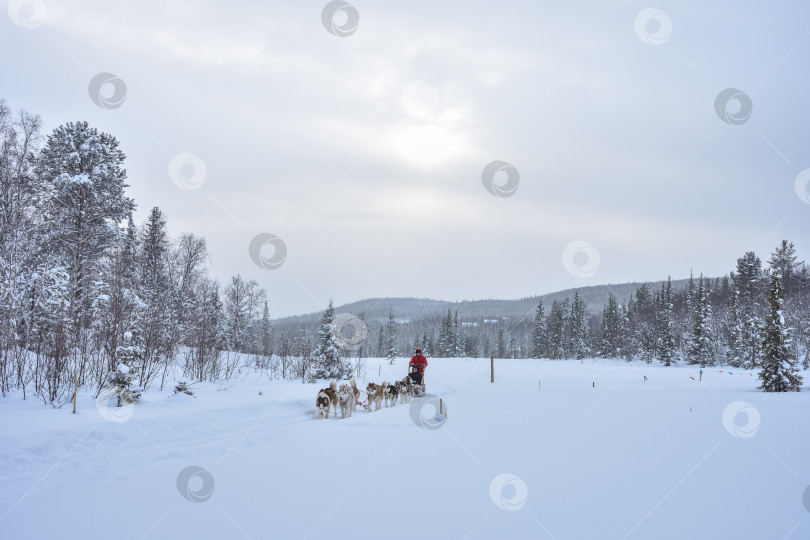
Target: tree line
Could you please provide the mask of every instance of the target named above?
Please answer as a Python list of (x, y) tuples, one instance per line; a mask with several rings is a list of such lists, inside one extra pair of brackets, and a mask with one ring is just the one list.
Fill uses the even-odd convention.
[(126, 196), (125, 156), (117, 139), (83, 122), (67, 123), (43, 136), (41, 117), (23, 111), (13, 112), (0, 98), (0, 318), (0, 394), (5, 395), (14, 388), (53, 404), (63, 402), (75, 384), (98, 391), (109, 386), (128, 387), (131, 397), (157, 383), (161, 388), (173, 377), (180, 375), (199, 380), (230, 378), (242, 367), (239, 352), (250, 353), (257, 368), (269, 369), (272, 345), (267, 295), (256, 283), (237, 274), (222, 284), (208, 272), (209, 257), (205, 240), (190, 233), (169, 239), (164, 213), (155, 206), (142, 226), (134, 224), (135, 201)]
[(691, 277), (685, 288), (676, 290), (669, 279), (655, 290), (644, 284), (624, 303), (611, 294), (605, 306), (594, 312), (578, 293), (545, 306), (541, 303), (521, 321), (495, 315), (467, 320), (458, 311), (409, 321), (398, 320), (392, 311), (384, 321), (366, 321), (362, 312), (349, 328), (362, 329), (362, 336), (341, 336), (331, 301), (319, 324), (276, 329), (269, 313), (267, 293), (255, 282), (236, 274), (222, 284), (210, 272), (206, 239), (188, 233), (169, 238), (164, 213), (155, 206), (141, 226), (134, 224), (135, 201), (126, 196), (125, 156), (117, 139), (83, 122), (66, 123), (44, 136), (41, 117), (23, 111), (13, 112), (0, 98), (0, 317), (0, 395), (15, 389), (57, 405), (69, 396), (75, 382), (98, 393), (112, 386), (123, 400), (133, 400), (152, 385), (164, 386), (180, 376), (196, 380), (229, 380), (246, 369), (257, 369), (274, 378), (313, 380), (363, 374), (367, 357), (387, 358), (391, 362), (419, 347), (432, 357), (569, 358), (603, 357), (673, 364), (727, 365), (749, 369), (762, 368), (775, 356), (807, 366), (810, 319), (810, 274), (806, 262), (797, 263), (794, 245), (783, 240), (773, 253), (766, 269), (752, 251), (740, 258), (734, 271), (721, 278)]

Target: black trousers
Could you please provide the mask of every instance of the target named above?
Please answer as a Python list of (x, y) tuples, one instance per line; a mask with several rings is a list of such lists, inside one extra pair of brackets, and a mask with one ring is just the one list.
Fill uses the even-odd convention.
[(408, 374), (411, 378), (414, 384), (419, 385), (423, 384), (422, 383), (423, 377), (423, 373), (413, 372)]

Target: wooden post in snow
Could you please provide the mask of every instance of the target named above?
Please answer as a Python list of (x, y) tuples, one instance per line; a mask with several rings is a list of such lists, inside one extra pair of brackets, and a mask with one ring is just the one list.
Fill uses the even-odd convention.
[(73, 414), (77, 413), (76, 412), (76, 405), (77, 385), (77, 373), (78, 372), (74, 373), (74, 385), (73, 406)]
[(491, 383), (494, 383), (494, 357), (491, 357)]

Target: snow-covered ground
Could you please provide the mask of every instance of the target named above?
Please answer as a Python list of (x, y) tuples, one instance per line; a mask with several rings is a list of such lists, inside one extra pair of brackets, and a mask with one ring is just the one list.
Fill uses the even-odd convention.
[[(250, 378), (225, 390), (211, 384), (196, 384), (196, 398), (151, 390), (121, 423), (104, 419), (91, 396), (80, 396), (75, 417), (68, 406), (57, 410), (14, 394), (0, 402), (0, 539), (47, 538), (354, 538), (388, 540), (395, 538), (545, 538), (750, 539), (810, 538), (810, 372), (801, 393), (770, 395), (756, 391), (757, 374), (720, 368), (706, 370), (700, 383), (697, 367), (663, 367), (600, 361), (496, 360), (496, 383), (490, 384), (489, 359), (431, 359), (427, 377), (428, 392), (442, 397), (448, 417), (436, 430), (418, 426), (421, 417), (429, 426), (434, 406), (402, 405), (370, 413), (358, 408), (350, 419), (317, 419), (314, 404), (318, 386)], [(404, 377), (405, 359), (395, 366), (382, 365), (381, 381)], [(382, 361), (372, 360), (368, 371), (376, 373)]]

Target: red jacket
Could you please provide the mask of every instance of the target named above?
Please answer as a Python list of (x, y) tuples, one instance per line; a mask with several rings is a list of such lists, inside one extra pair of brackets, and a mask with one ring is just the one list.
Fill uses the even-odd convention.
[(425, 368), (428, 364), (426, 357), (423, 355), (414, 355), (409, 362), (409, 366), (418, 366), (419, 373), (424, 373)]

